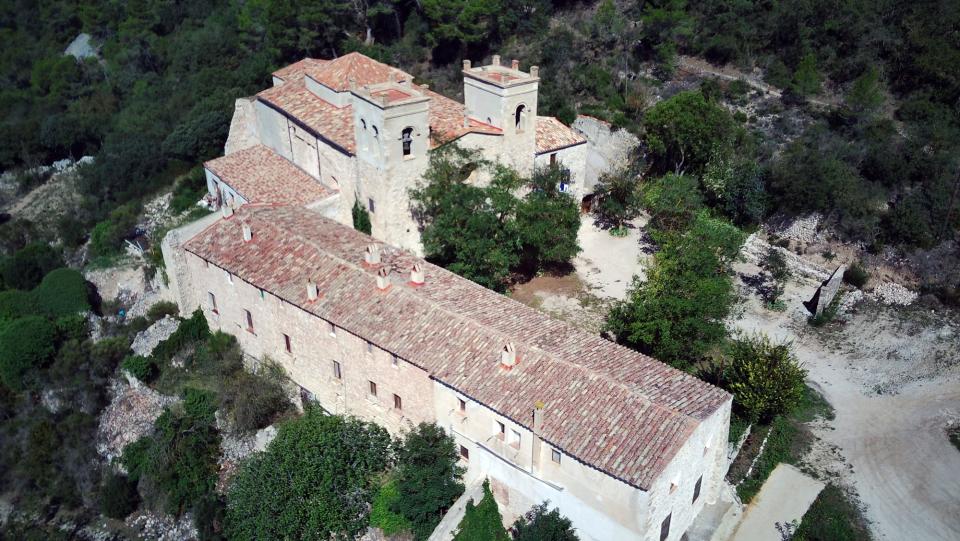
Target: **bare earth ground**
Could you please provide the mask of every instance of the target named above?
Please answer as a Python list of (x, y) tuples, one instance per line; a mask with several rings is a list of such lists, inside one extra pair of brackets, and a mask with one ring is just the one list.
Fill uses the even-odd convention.
[[(907, 307), (885, 306), (869, 299), (859, 303), (839, 322), (818, 329), (808, 325), (801, 301), (809, 298), (817, 284), (811, 279), (799, 279), (788, 284), (784, 297), (787, 308), (784, 312), (768, 311), (754, 294), (747, 292), (730, 325), (745, 332), (764, 332), (775, 338), (792, 340), (797, 355), (806, 367), (810, 384), (819, 389), (835, 410), (834, 420), (817, 419), (810, 426), (817, 439), (804, 460), (804, 470), (853, 490), (859, 497), (876, 539), (893, 541), (908, 539), (915, 541), (960, 539), (960, 455), (947, 438), (946, 427), (960, 422), (960, 320), (955, 313), (935, 313), (916, 305)], [(626, 239), (616, 239), (594, 228), (587, 218), (579, 233), (583, 252), (575, 263), (577, 274), (563, 277), (542, 277), (518, 287), (513, 297), (589, 330), (597, 330), (611, 301), (624, 297), (630, 276), (643, 270), (637, 259), (644, 256), (637, 229)], [(759, 269), (749, 262), (736, 265), (738, 274), (754, 275)]]

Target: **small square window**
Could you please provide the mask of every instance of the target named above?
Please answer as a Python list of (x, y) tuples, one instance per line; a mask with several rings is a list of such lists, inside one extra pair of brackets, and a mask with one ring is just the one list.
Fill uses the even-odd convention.
[(394, 408), (398, 410), (402, 409), (402, 400), (400, 396), (395, 394), (393, 395), (394, 407)]
[(205, 268), (209, 268), (210, 266), (210, 262), (208, 260), (204, 260)]
[(333, 365), (333, 374), (335, 378), (339, 380), (342, 379), (341, 366), (339, 362), (337, 361), (332, 361)]
[(228, 271), (224, 271), (226, 280), (229, 284), (233, 284), (234, 283), (232, 274)]
[(259, 295), (261, 299), (265, 299), (265, 292), (263, 289), (259, 289)]
[(665, 541), (669, 536), (672, 513), (666, 517), (661, 524), (660, 541)]
[(397, 355), (393, 354), (391, 357), (391, 364), (393, 367), (397, 367), (398, 365), (398, 359)]
[(244, 313), (246, 326), (246, 331), (253, 333), (254, 329), (253, 321), (251, 311), (244, 309)]
[(367, 353), (373, 353), (373, 345), (371, 342), (367, 341), (366, 342), (366, 349)]
[(368, 198), (368, 210), (371, 214), (375, 212), (375, 203), (373, 198)]
[(292, 353), (292, 348), (291, 339), (289, 335), (285, 334), (283, 334), (284, 342), (285, 349), (287, 353)]
[(510, 445), (518, 449), (521, 445), (521, 435), (518, 431), (511, 429), (511, 438)]
[(215, 314), (219, 314), (218, 307), (217, 308), (216, 296), (212, 292), (208, 292), (208, 300), (211, 311)]
[(469, 451), (464, 445), (460, 445), (459, 448), (459, 453), (462, 459), (465, 460), (469, 460)]
[(695, 485), (693, 495), (692, 502), (695, 503), (698, 499), (701, 491), (702, 485), (702, 474), (698, 479)]
[(556, 463), (559, 464), (561, 461), (561, 453), (557, 450), (552, 448), (551, 453), (551, 460)]
[(335, 337), (336, 335), (336, 326), (332, 323), (328, 323), (328, 331), (330, 335), (331, 336)]
[(504, 423), (500, 422), (501, 421), (496, 421), (497, 429), (497, 436), (500, 440), (504, 440), (505, 438), (506, 431)]
[(374, 381), (369, 381), (369, 394), (374, 397), (378, 396), (377, 395), (377, 385)]
[(461, 412), (465, 412), (466, 408), (466, 404), (465, 400), (461, 399), (458, 398), (459, 411)]

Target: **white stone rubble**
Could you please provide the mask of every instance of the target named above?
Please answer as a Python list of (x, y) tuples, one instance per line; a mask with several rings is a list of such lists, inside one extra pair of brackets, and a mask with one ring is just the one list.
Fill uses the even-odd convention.
[(191, 513), (186, 513), (178, 519), (168, 515), (162, 515), (146, 511), (142, 511), (131, 515), (125, 520), (126, 524), (139, 532), (141, 538), (145, 540), (164, 541), (188, 541), (198, 539), (199, 534), (193, 523), (193, 519)]
[(814, 213), (809, 215), (797, 218), (789, 222), (778, 228), (771, 227), (770, 232), (784, 238), (805, 242), (815, 242), (823, 240), (823, 235), (817, 230), (822, 220), (822, 215), (818, 213)]
[(168, 315), (159, 320), (145, 330), (137, 334), (132, 343), (131, 348), (136, 355), (145, 356), (149, 356), (157, 345), (168, 338), (179, 326), (179, 320)]
[(918, 298), (918, 294), (897, 283), (891, 282), (884, 282), (876, 286), (873, 293), (880, 302), (887, 305), (899, 305), (904, 306), (909, 305)]
[(132, 385), (128, 382), (120, 379), (114, 379), (111, 384), (110, 394), (113, 398), (102, 414), (97, 434), (97, 452), (109, 462), (120, 456), (124, 447), (152, 431), (154, 421), (160, 416), (164, 408), (178, 401), (177, 398), (163, 395), (143, 385)]

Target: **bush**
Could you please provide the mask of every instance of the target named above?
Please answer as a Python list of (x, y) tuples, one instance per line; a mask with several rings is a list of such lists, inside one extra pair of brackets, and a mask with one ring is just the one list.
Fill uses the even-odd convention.
[(699, 188), (698, 180), (692, 176), (669, 173), (643, 186), (643, 205), (651, 215), (651, 223), (655, 228), (668, 231), (676, 231), (685, 229), (699, 210), (703, 208), (703, 198)]
[(465, 469), (458, 464), (459, 458), (454, 439), (435, 423), (421, 423), (413, 430), (406, 434), (403, 445), (398, 454), (397, 486), (401, 496), (396, 502), (392, 510), (402, 515), (412, 524), (416, 539), (426, 539), (431, 534), (447, 509), (465, 491), (461, 479)]
[(16, 252), (11, 256), (3, 258), (0, 262), (0, 287), (11, 289), (30, 290), (37, 286), (46, 274), (55, 269), (63, 266), (63, 260), (59, 252), (53, 248), (49, 244), (36, 242), (29, 244)]
[(32, 369), (40, 368), (52, 359), (55, 352), (56, 328), (49, 320), (38, 316), (28, 316), (3, 324), (0, 328), (0, 382), (12, 390), (20, 390), (25, 387), (28, 374)]
[(352, 418), (328, 415), (318, 408), (309, 408), (302, 417), (281, 424), (277, 435), (264, 452), (253, 455), (241, 467), (229, 489), (225, 532), (230, 539), (271, 539), (354, 538), (367, 529), (370, 504), (377, 486), (376, 479), (389, 465), (391, 438), (383, 428)]
[(641, 193), (635, 172), (626, 168), (602, 174), (594, 190), (595, 196), (595, 202), (593, 206), (593, 212), (598, 222), (612, 230), (622, 227), (624, 223), (638, 216), (641, 209)]
[(374, 527), (380, 528), (387, 537), (410, 531), (413, 527), (406, 518), (391, 510), (400, 497), (395, 480), (391, 479), (383, 484), (373, 500), (370, 515), (370, 524)]
[(207, 186), (205, 174), (202, 167), (196, 167), (186, 174), (182, 176), (176, 181), (172, 195), (170, 206), (171, 210), (176, 213), (181, 213), (195, 206), (200, 199), (207, 193)]
[(113, 210), (107, 219), (96, 224), (91, 232), (90, 247), (90, 254), (95, 257), (116, 255), (122, 252), (123, 241), (133, 234), (137, 221), (139, 210), (137, 204), (131, 203), (119, 207)]
[(730, 360), (721, 385), (734, 394), (735, 406), (751, 421), (766, 422), (776, 416), (791, 413), (799, 406), (804, 396), (806, 371), (802, 367), (793, 353), (789, 342), (774, 343), (765, 335), (758, 335), (751, 337), (740, 337), (732, 341), (729, 352)]
[(281, 368), (266, 367), (256, 374), (240, 369), (233, 373), (224, 384), (220, 397), (220, 404), (226, 410), (234, 428), (242, 432), (251, 432), (266, 427), (279, 415), (289, 410), (291, 405), (283, 386), (284, 375)]
[(464, 516), (459, 525), (453, 541), (509, 541), (509, 537), (502, 524), (502, 518), (495, 500), (489, 488), (489, 481), (485, 480), (483, 484), (483, 496), (478, 505), (471, 499), (467, 502)]
[(853, 262), (844, 272), (843, 281), (861, 290), (865, 286), (869, 279), (870, 275), (860, 262)]
[(352, 208), (352, 214), (353, 226), (356, 230), (369, 235), (372, 229), (369, 213), (365, 207), (360, 203), (359, 199), (356, 199)]
[(176, 331), (170, 335), (167, 339), (157, 345), (154, 349), (151, 355), (156, 361), (161, 362), (169, 361), (177, 353), (187, 345), (196, 343), (202, 341), (210, 336), (209, 328), (206, 319), (201, 310), (198, 307), (193, 313), (190, 318), (182, 321)]
[(148, 320), (155, 322), (167, 316), (176, 317), (179, 313), (179, 309), (176, 303), (168, 301), (159, 301), (148, 309), (147, 316)]
[(50, 272), (43, 279), (39, 285), (32, 293), (38, 310), (51, 317), (72, 315), (91, 309), (88, 301), (89, 295), (86, 280), (80, 272), (67, 268), (61, 268)]
[(0, 291), (0, 325), (5, 321), (13, 320), (28, 315), (33, 315), (33, 304), (31, 292), (17, 290), (9, 290), (5, 291)]
[(200, 423), (207, 423), (211, 424), (215, 421), (216, 403), (216, 395), (211, 391), (190, 387), (186, 387), (183, 393), (183, 406), (186, 415), (192, 419)]
[(136, 483), (132, 482), (127, 476), (110, 472), (102, 480), (98, 495), (100, 511), (106, 516), (117, 519), (122, 520), (136, 509), (139, 504), (139, 497), (136, 487)]
[(126, 371), (139, 380), (145, 383), (152, 381), (158, 375), (158, 368), (156, 364), (152, 359), (137, 355), (138, 356), (129, 356), (124, 359), (121, 364), (121, 368)]
[(557, 508), (548, 511), (549, 502), (545, 502), (534, 507), (516, 520), (511, 529), (514, 541), (579, 541), (570, 520), (560, 514)]

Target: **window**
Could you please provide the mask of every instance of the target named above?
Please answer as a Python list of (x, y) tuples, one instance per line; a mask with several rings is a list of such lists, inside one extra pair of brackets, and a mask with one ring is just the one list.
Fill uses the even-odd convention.
[(367, 341), (366, 342), (366, 349), (367, 353), (373, 353), (373, 345), (371, 342)]
[(332, 361), (333, 365), (333, 374), (335, 378), (339, 380), (342, 379), (341, 366), (339, 362), (337, 361)]
[(253, 333), (254, 329), (252, 315), (250, 311), (245, 309), (244, 312), (246, 327), (246, 331)]
[(292, 351), (291, 339), (289, 335), (283, 334), (284, 342), (285, 349), (288, 354), (293, 352)]
[(693, 495), (692, 502), (695, 503), (698, 499), (701, 491), (702, 483), (702, 474), (698, 479), (695, 485)]
[(461, 412), (465, 412), (466, 408), (466, 404), (465, 400), (461, 399), (458, 398), (459, 407), (459, 411)]
[(561, 461), (561, 453), (557, 450), (552, 448), (551, 453), (551, 460), (556, 463), (559, 464)]
[(216, 297), (212, 292), (208, 292), (208, 300), (211, 311), (215, 314), (219, 314), (216, 301)]
[(263, 289), (259, 289), (259, 295), (261, 299), (265, 299), (265, 292)]
[(661, 525), (660, 541), (665, 541), (669, 536), (670, 529), (670, 525), (672, 513), (664, 519)]
[(232, 274), (228, 271), (224, 271), (226, 280), (229, 284), (234, 284)]
[(393, 354), (391, 356), (391, 364), (393, 367), (397, 367), (398, 365), (398, 359), (397, 355)]
[(377, 385), (374, 381), (369, 381), (369, 394), (374, 397), (378, 396), (377, 395)]
[(210, 264), (208, 260), (204, 260), (205, 266), (205, 268), (209, 268), (210, 266)]
[(459, 449), (459, 453), (460, 455), (463, 460), (469, 460), (469, 451), (464, 445), (460, 445)]
[(551, 153), (550, 156), (550, 162), (549, 162), (551, 166), (555, 166), (557, 162), (557, 153)]
[(336, 337), (336, 328), (334, 324), (328, 322), (328, 331), (330, 336), (335, 337)]
[(526, 116), (525, 109), (525, 105), (520, 104), (515, 111), (515, 128), (517, 132), (522, 132), (524, 129), (525, 120)]
[(393, 395), (394, 408), (398, 410), (402, 410), (402, 400), (400, 396), (396, 394)]
[(409, 127), (403, 130), (401, 139), (402, 143), (403, 156), (412, 156), (412, 134), (413, 128)]
[(375, 212), (375, 203), (373, 198), (368, 198), (368, 210), (371, 214)]
[(506, 431), (504, 423), (500, 422), (501, 421), (496, 421), (497, 429), (497, 436), (500, 440), (504, 440)]
[(518, 431), (511, 429), (510, 445), (516, 448), (519, 448), (521, 444), (521, 435)]

